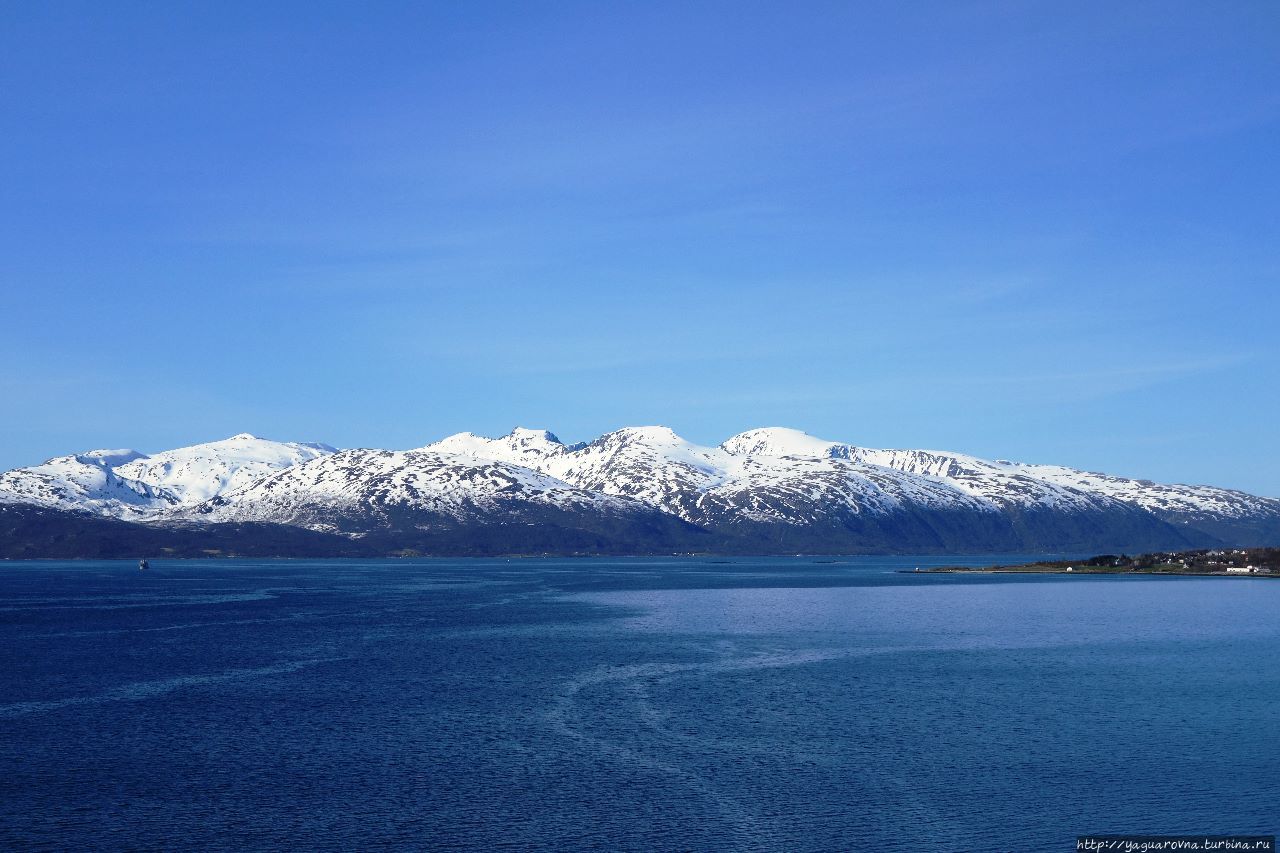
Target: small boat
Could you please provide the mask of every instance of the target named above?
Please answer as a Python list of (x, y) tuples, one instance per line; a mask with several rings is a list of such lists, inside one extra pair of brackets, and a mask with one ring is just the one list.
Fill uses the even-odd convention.
[(145, 559), (140, 559), (138, 563), (138, 567), (139, 571), (144, 571), (150, 568), (149, 562)]

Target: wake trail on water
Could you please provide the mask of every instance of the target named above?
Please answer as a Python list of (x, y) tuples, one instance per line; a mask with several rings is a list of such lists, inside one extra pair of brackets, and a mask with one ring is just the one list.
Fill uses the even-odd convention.
[(133, 627), (55, 632), (31, 636), (38, 639), (63, 638), (141, 633), (149, 633), (235, 626), (273, 624), (292, 622), (308, 622), (340, 618), (350, 614), (322, 614), (300, 613), (286, 616), (266, 618), (184, 623), (150, 627)]
[(798, 653), (760, 654), (743, 658), (688, 664), (643, 664), (603, 667), (587, 671), (569, 681), (546, 715), (551, 727), (558, 733), (581, 744), (588, 744), (626, 764), (658, 772), (675, 779), (711, 803), (733, 829), (743, 849), (762, 849), (763, 838), (778, 837), (755, 812), (717, 786), (709, 776), (691, 768), (657, 758), (614, 741), (587, 733), (589, 720), (580, 703), (584, 693), (599, 688), (620, 688), (633, 699), (637, 718), (645, 728), (662, 737), (687, 741), (687, 736), (677, 734), (664, 727), (662, 716), (647, 702), (648, 686), (683, 678), (712, 676), (722, 673), (802, 665), (853, 656), (852, 652), (812, 650)]
[(87, 597), (83, 596), (26, 600), (19, 604), (0, 606), (0, 612), (17, 612), (51, 610), (111, 610), (152, 607), (182, 606), (249, 602), (269, 600), (278, 597), (266, 591), (229, 594), (203, 594), (176, 596), (155, 596), (149, 595), (102, 597)]
[[(712, 804), (732, 828), (740, 849), (776, 849), (786, 834), (716, 784), (711, 776), (687, 766), (654, 757), (633, 747), (589, 733), (591, 718), (583, 707), (585, 695), (595, 689), (617, 689), (627, 696), (635, 719), (656, 737), (706, 752), (706, 740), (670, 730), (665, 716), (654, 707), (651, 695), (654, 688), (687, 678), (707, 678), (722, 674), (788, 667), (886, 654), (922, 651), (918, 646), (886, 647), (871, 649), (814, 649), (797, 652), (761, 653), (738, 658), (722, 644), (721, 659), (708, 662), (606, 666), (588, 670), (569, 680), (545, 716), (556, 733), (608, 755), (625, 764), (661, 773), (681, 783)], [(909, 781), (885, 772), (862, 768), (875, 776), (875, 784), (895, 788), (898, 800), (911, 802), (921, 821), (941, 821), (941, 815), (913, 792)], [(774, 752), (762, 746), (756, 752)]]
[(10, 719), (33, 714), (80, 706), (95, 705), (119, 701), (140, 701), (167, 694), (181, 689), (206, 685), (247, 680), (291, 673), (312, 666), (337, 661), (344, 658), (321, 658), (287, 662), (264, 667), (235, 669), (213, 674), (183, 676), (172, 678), (128, 684), (94, 695), (42, 701), (12, 703), (0, 706), (0, 719)]

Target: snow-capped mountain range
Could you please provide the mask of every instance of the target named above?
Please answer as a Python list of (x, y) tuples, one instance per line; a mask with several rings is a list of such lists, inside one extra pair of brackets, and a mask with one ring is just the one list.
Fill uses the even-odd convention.
[(224, 440), (147, 455), (134, 450), (99, 450), (51, 459), (39, 465), (0, 473), (0, 503), (29, 504), (136, 520), (163, 519), (167, 513), (252, 484), (266, 475), (334, 453), (335, 449), (326, 445), (279, 442), (261, 439), (245, 433)]
[(972, 551), (1274, 544), (1280, 540), (1280, 501), (1207, 486), (1163, 485), (1056, 466), (994, 461), (950, 452), (872, 449), (816, 438), (789, 428), (764, 428), (741, 433), (714, 447), (696, 446), (664, 427), (634, 427), (614, 431), (589, 442), (566, 446), (548, 431), (519, 428), (497, 439), (462, 433), (410, 451), (338, 450), (328, 445), (269, 441), (245, 433), (225, 440), (148, 455), (130, 450), (102, 450), (62, 457), (0, 474), (0, 505), (36, 507), (74, 517), (97, 516), (156, 527), (190, 529), (230, 524), (276, 525), (420, 550), (447, 533), (450, 541), (495, 542), (492, 553), (526, 550), (523, 541), (554, 551), (557, 534), (574, 543), (570, 550), (702, 550), (743, 552)]

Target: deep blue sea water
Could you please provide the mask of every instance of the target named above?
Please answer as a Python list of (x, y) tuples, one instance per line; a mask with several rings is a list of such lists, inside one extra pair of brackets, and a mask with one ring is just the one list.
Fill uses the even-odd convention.
[(806, 850), (1072, 850), (1083, 833), (1275, 833), (1280, 827), (1280, 580), (1135, 577), (915, 575), (892, 571), (957, 560), (866, 557), (841, 559), (574, 559), (343, 561), (155, 561), (149, 573), (123, 562), (0, 563), (0, 848), (120, 848)]

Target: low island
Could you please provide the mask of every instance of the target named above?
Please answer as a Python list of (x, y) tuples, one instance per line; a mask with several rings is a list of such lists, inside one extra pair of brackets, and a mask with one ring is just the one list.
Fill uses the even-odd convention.
[(1014, 573), (1073, 574), (1147, 574), (1236, 577), (1263, 577), (1280, 578), (1280, 548), (1247, 548), (1145, 553), (1136, 556), (1107, 554), (1079, 560), (1042, 561), (1016, 565), (994, 565), (986, 567), (948, 566), (913, 570), (922, 573)]

